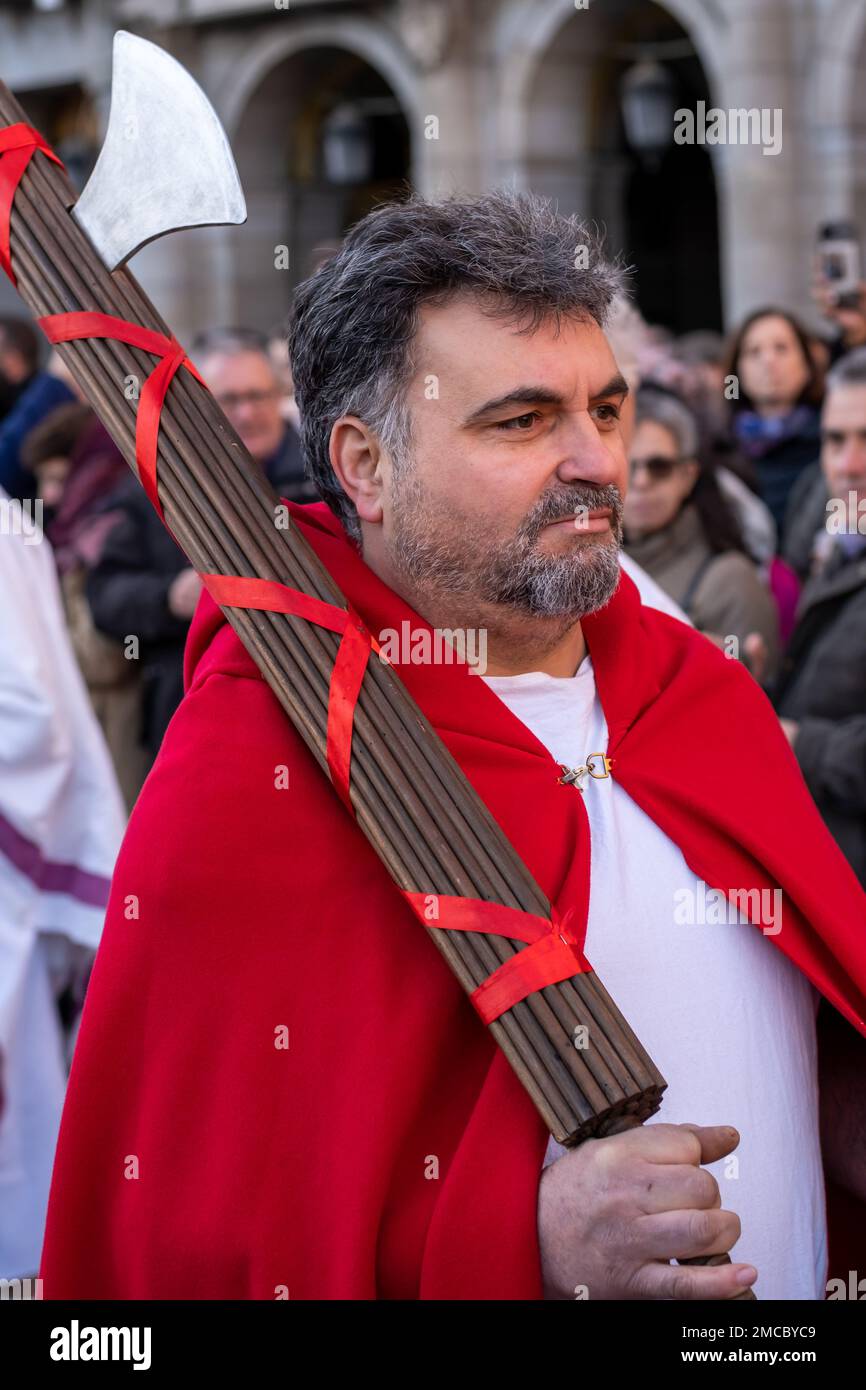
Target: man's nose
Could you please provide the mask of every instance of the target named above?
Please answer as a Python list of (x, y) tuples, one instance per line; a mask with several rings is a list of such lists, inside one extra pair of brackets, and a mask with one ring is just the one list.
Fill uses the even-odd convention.
[(557, 465), (557, 473), (562, 481), (571, 482), (582, 480), (604, 485), (617, 481), (618, 475), (617, 461), (600, 436), (593, 421), (587, 416), (574, 425), (563, 442), (563, 456)]
[(240, 429), (248, 425), (255, 417), (255, 407), (247, 400), (243, 399), (235, 402), (229, 414), (232, 423), (236, 428)]

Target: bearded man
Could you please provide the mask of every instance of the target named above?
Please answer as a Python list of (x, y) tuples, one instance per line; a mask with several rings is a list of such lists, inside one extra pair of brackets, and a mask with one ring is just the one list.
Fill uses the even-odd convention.
[[(555, 906), (585, 923), (585, 953), (669, 1082), (661, 1113), (641, 1129), (559, 1150), (471, 1005), (215, 605), (203, 594), (187, 641), (184, 697), (129, 824), (82, 1022), (58, 1151), (41, 1273), (47, 1298), (459, 1298), (728, 1299), (752, 1283), (761, 1297), (822, 1299), (828, 1272), (826, 1180), (859, 1207), (866, 1195), (863, 1150), (852, 1140), (862, 1119), (866, 968), (862, 891), (822, 825), (768, 702), (743, 667), (678, 620), (646, 608), (617, 563), (627, 471), (624, 381), (602, 330), (619, 278), (584, 225), (532, 196), (499, 191), (479, 198), (383, 205), (351, 230), (342, 249), (297, 291), (290, 346), (306, 464), (325, 501), (290, 513), (371, 631), (483, 631), (487, 665), (403, 660), (395, 668)], [(672, 1262), (736, 1248), (730, 1264), (713, 1268)], [(829, 1041), (818, 1046), (819, 1004)]]

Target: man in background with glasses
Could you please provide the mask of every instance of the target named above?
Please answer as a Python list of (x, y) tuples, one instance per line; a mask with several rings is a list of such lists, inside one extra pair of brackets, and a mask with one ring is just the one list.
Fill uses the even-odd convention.
[[(183, 654), (187, 631), (201, 591), (201, 580), (158, 517), (137, 480), (130, 475), (106, 501), (103, 509), (116, 513), (116, 522), (107, 536), (99, 559), (87, 579), (87, 596), (97, 629), (125, 644), (131, 636), (138, 636), (144, 687), (143, 722), (139, 740), (155, 757), (169, 722), (183, 694)], [(205, 331), (194, 339), (190, 354), (215, 398), (257, 464), (261, 467), (279, 496), (303, 503), (318, 499), (316, 487), (305, 478), (297, 431), (282, 413), (283, 387), (268, 354), (266, 336), (244, 328), (222, 328)]]

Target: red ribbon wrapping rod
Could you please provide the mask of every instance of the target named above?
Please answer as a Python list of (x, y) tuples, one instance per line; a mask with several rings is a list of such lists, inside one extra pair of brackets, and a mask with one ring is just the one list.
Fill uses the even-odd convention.
[[(166, 524), (157, 489), (157, 449), (159, 424), (163, 402), (171, 380), (182, 365), (204, 384), (198, 372), (175, 339), (113, 316), (93, 311), (78, 311), (45, 316), (36, 320), (52, 344), (88, 337), (111, 338), (152, 353), (162, 359), (147, 378), (142, 389), (136, 423), (136, 459), (140, 479), (161, 520)], [(18, 285), (11, 264), (11, 212), (17, 188), (32, 157), (38, 149), (62, 168), (63, 163), (35, 128), (22, 121), (0, 130), (0, 264), (13, 284)]]
[[(499, 904), (447, 895), (399, 891), (423, 924), (445, 930), (477, 931), (527, 942), (526, 948), (501, 964), (469, 997), (484, 1024), (489, 1024), (528, 995), (591, 968), (582, 951), (582, 941), (567, 927), (573, 908), (561, 917), (553, 906), (550, 919)], [(355, 816), (349, 792), (351, 752), (354, 712), (371, 650), (380, 651), (379, 644), (350, 605), (345, 610), (276, 581), (247, 577), (200, 573), (201, 580), (218, 606), (278, 612), (301, 617), (342, 634), (329, 686), (326, 752), (331, 781), (350, 813)], [(140, 480), (160, 519), (169, 530), (158, 495), (157, 478), (158, 442), (161, 414), (168, 387), (181, 366), (206, 385), (177, 339), (97, 311), (76, 311), (40, 317), (38, 323), (52, 343), (95, 337), (109, 338), (154, 354), (160, 359), (142, 386), (136, 418), (136, 460)], [(37, 149), (62, 167), (61, 161), (34, 127), (19, 123), (0, 131), (0, 266), (17, 286), (11, 263), (10, 230), (11, 211), (18, 183)], [(435, 917), (427, 917), (431, 900), (438, 905)]]
[(51, 343), (67, 342), (83, 338), (108, 338), (125, 343), (156, 355), (161, 359), (145, 380), (141, 390), (136, 420), (136, 461), (140, 480), (163, 524), (167, 525), (157, 489), (157, 460), (158, 438), (162, 408), (169, 384), (180, 367), (185, 367), (205, 386), (203, 379), (177, 340), (114, 316), (92, 311), (76, 311), (40, 317), (37, 321)]
[[(423, 925), (444, 930), (479, 931), (529, 943), (502, 964), (469, 996), (482, 1021), (487, 1025), (529, 994), (592, 968), (581, 951), (582, 941), (572, 933), (568, 925), (573, 908), (561, 918), (553, 906), (550, 919), (499, 904), (464, 897), (399, 890)], [(274, 581), (201, 573), (202, 581), (218, 606), (280, 612), (301, 617), (343, 634), (330, 681), (327, 738), (327, 758), (332, 782), (352, 815), (356, 815), (349, 796), (351, 747), (354, 711), (371, 649), (381, 649), (352, 608), (346, 610)], [(428, 916), (431, 903), (435, 903), (435, 916)]]
[(35, 128), (25, 123), (17, 123), (0, 130), (0, 265), (16, 288), (17, 280), (12, 269), (10, 231), (12, 206), (19, 183), (34, 153), (39, 149), (50, 159), (64, 169), (63, 163)]
[(326, 749), (330, 775), (336, 790), (354, 818), (355, 812), (349, 795), (351, 750), (354, 711), (371, 649), (379, 650), (379, 644), (351, 607), (345, 610), (276, 581), (203, 573), (199, 577), (218, 606), (278, 612), (298, 616), (342, 634), (330, 681)]
[[(582, 939), (574, 934), (568, 922), (575, 910), (570, 907), (562, 917), (552, 904), (550, 919), (518, 909), (476, 899), (404, 891), (403, 895), (425, 926), (467, 932), (475, 931), (527, 942), (527, 946), (500, 965), (469, 997), (484, 1024), (488, 1024), (533, 992), (592, 969), (582, 950)], [(430, 904), (435, 902), (438, 918), (427, 915)]]

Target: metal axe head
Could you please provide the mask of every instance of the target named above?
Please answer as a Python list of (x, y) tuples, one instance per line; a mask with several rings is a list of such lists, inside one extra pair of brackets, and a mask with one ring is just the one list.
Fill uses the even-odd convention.
[(114, 36), (111, 104), (106, 139), (87, 184), (72, 211), (111, 271), (146, 244), (167, 232), (194, 226), (244, 223), (247, 215), (243, 193), (227, 137), (208, 98), (182, 65), (156, 45), (121, 29)]

